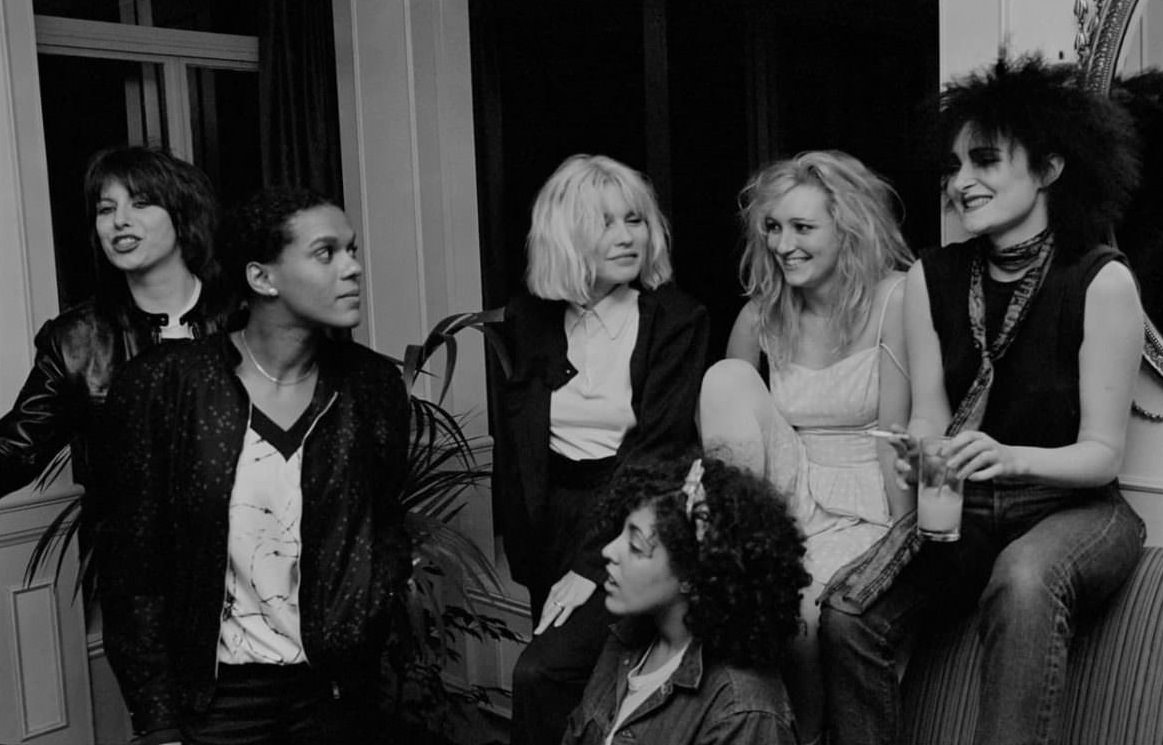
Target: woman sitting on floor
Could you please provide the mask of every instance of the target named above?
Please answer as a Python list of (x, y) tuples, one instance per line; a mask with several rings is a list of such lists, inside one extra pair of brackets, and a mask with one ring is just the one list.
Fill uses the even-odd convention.
[(779, 671), (790, 640), (799, 627), (799, 592), (810, 580), (803, 567), (803, 537), (768, 483), (715, 459), (691, 463), (686, 460), (626, 466), (614, 478), (601, 522), (622, 526), (622, 532), (601, 551), (606, 561), (605, 606), (622, 620), (614, 626), (577, 710), (571, 715), (563, 745), (608, 743), (622, 737), (642, 745), (698, 743), (764, 743), (783, 745), (797, 742), (791, 710)]

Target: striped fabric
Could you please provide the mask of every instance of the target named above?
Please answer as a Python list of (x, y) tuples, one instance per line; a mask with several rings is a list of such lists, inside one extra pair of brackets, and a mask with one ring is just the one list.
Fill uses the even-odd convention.
[[(1163, 547), (1147, 548), (1135, 572), (1115, 598), (1105, 614), (1075, 639), (1071, 652), (1063, 711), (1066, 718), (1063, 745), (1139, 745), (1163, 742)], [(904, 724), (910, 731), (906, 741), (918, 745), (958, 745), (971, 742), (978, 711), (977, 697), (982, 649), (976, 632), (978, 620), (976, 614), (941, 633), (919, 640), (904, 679)]]

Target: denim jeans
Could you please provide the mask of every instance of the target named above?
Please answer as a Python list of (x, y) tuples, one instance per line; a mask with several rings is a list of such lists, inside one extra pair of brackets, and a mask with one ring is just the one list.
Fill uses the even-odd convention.
[(1115, 484), (1094, 490), (1072, 490), (1032, 485), (1010, 486), (967, 483), (960, 541), (952, 543), (926, 543), (889, 589), (860, 615), (826, 607), (822, 610), (820, 634), (833, 743), (895, 745), (902, 741), (901, 700), (894, 652), (910, 634), (932, 624), (947, 622), (980, 607), (983, 650), (979, 716), (974, 741), (979, 745), (1055, 742), (1059, 732), (1068, 649), (1077, 621), (1099, 609), (1135, 568), (1145, 537), (1144, 524), (1122, 498)]

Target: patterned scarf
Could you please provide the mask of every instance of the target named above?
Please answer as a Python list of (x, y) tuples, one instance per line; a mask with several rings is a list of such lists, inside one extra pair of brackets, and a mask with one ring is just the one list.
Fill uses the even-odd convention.
[(1005, 271), (1016, 272), (1031, 264), (1034, 260), (1040, 256), (1045, 241), (1049, 240), (1049, 227), (1033, 237), (1015, 245), (1001, 248), (991, 244), (989, 251), (990, 263)]
[(1004, 268), (1030, 265), (1008, 303), (1000, 331), (991, 343), (987, 343), (986, 337), (983, 280), (985, 261), (980, 250), (972, 257), (969, 299), (969, 317), (974, 343), (981, 354), (981, 363), (974, 380), (958, 407), (946, 431), (947, 435), (952, 436), (965, 429), (977, 429), (981, 424), (994, 378), (994, 365), (1007, 351), (1042, 284), (1054, 252), (1054, 240), (1047, 229), (1031, 240), (1000, 251), (991, 251), (990, 261)]

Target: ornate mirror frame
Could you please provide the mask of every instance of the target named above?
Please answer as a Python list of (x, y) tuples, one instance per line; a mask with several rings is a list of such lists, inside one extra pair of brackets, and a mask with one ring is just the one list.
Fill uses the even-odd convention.
[(1109, 93), (1118, 64), (1123, 43), (1139, 0), (1076, 0), (1074, 10), (1078, 29), (1074, 45), (1083, 69), (1087, 87), (1098, 92)]
[[(1074, 8), (1078, 31), (1075, 40), (1075, 48), (1082, 67), (1086, 86), (1092, 90), (1106, 94), (1110, 91), (1119, 63), (1124, 42), (1140, 0), (1076, 0)], [(1163, 380), (1163, 337), (1150, 318), (1145, 318), (1145, 328), (1143, 358), (1159, 378)], [(1163, 415), (1145, 411), (1137, 403), (1132, 406), (1136, 413), (1153, 421), (1163, 421)]]

